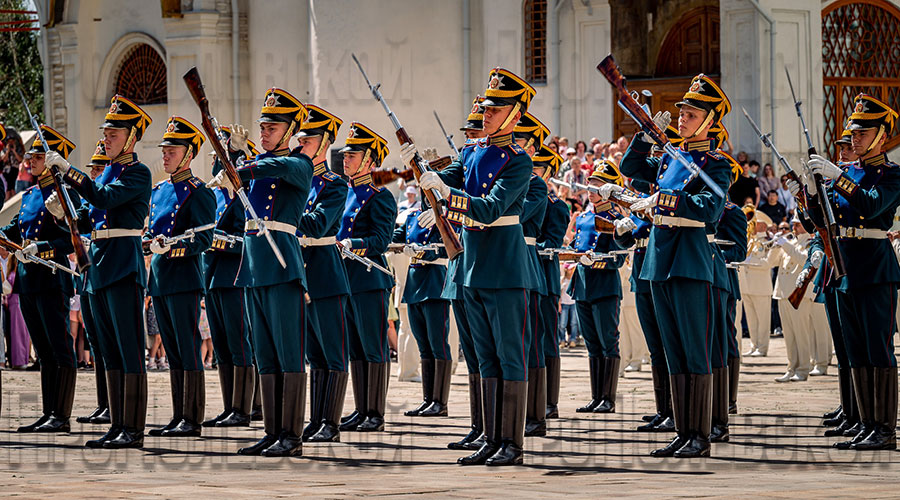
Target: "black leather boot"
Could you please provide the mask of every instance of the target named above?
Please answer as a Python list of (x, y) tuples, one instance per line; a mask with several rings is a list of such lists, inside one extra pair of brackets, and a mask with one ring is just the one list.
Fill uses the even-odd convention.
[(89, 415), (76, 417), (76, 422), (80, 423), (101, 424), (106, 424), (110, 423), (109, 405), (106, 379), (105, 366), (101, 356), (95, 354), (94, 361), (95, 384), (97, 399), (97, 407)]
[(473, 454), (458, 459), (457, 463), (461, 465), (482, 465), (500, 448), (501, 440), (501, 429), (500, 420), (502, 413), (503, 397), (502, 380), (497, 378), (482, 378), (482, 410), (484, 418), (484, 442)]
[[(838, 418), (842, 411), (843, 406), (839, 403), (838, 407), (831, 411), (824, 413), (822, 419), (826, 421), (833, 419)], [(824, 422), (824, 425), (829, 426), (833, 426), (838, 424), (830, 425)], [(840, 369), (839, 371), (839, 381), (840, 379)]]
[(262, 451), (268, 448), (278, 440), (279, 427), (282, 420), (283, 386), (283, 378), (281, 373), (275, 374), (259, 374), (260, 390), (264, 428), (264, 435), (261, 439), (251, 446), (240, 448), (237, 453), (243, 455), (261, 455)]
[[(828, 437), (847, 435), (854, 436), (858, 431), (859, 420), (858, 413), (858, 409), (853, 388), (852, 376), (849, 368), (839, 368), (838, 374), (839, 380), (840, 411), (835, 417), (824, 422), (827, 425), (837, 422), (835, 426), (825, 430), (824, 436)], [(857, 426), (856, 432), (850, 433), (848, 431)]]
[(689, 441), (673, 455), (678, 458), (708, 457), (710, 453), (710, 444), (709, 437), (711, 429), (712, 395), (712, 374), (690, 374), (689, 421)]
[(594, 413), (615, 413), (617, 387), (619, 375), (620, 358), (608, 358), (603, 358), (603, 367), (600, 390), (601, 402), (593, 410)]
[(852, 445), (852, 449), (861, 450), (893, 450), (897, 449), (896, 436), (898, 393), (898, 367), (880, 368), (873, 369), (874, 381), (874, 412), (873, 419), (874, 423), (872, 431), (862, 440)]
[(85, 446), (89, 448), (102, 448), (105, 442), (118, 436), (122, 432), (123, 424), (124, 374), (121, 370), (106, 370), (107, 388), (111, 424), (106, 433), (97, 439), (86, 441)]
[(845, 420), (845, 408), (848, 408), (848, 401), (852, 394), (852, 376), (849, 368), (843, 367), (838, 367), (838, 373), (840, 404), (836, 410), (823, 415), (823, 425), (827, 427), (836, 427), (841, 425)]
[(301, 437), (303, 441), (307, 441), (320, 429), (322, 422), (322, 414), (324, 410), (324, 393), (327, 382), (328, 371), (324, 369), (315, 369), (310, 369), (309, 380), (310, 387), (309, 391), (310, 397), (310, 416), (309, 423), (304, 427)]
[(659, 425), (664, 423), (668, 427), (674, 428), (674, 422), (671, 417), (671, 401), (669, 385), (669, 377), (666, 366), (651, 365), (651, 375), (653, 386), (655, 405), (656, 403), (656, 414), (651, 416), (649, 420), (645, 417), (646, 424), (638, 426), (637, 430), (643, 432), (659, 432), (664, 430)]
[(54, 397), (54, 402), (55, 406), (49, 418), (42, 424), (33, 430), (35, 432), (70, 432), (70, 419), (74, 398), (76, 381), (77, 369), (68, 367), (57, 367), (56, 393)]
[(172, 401), (173, 415), (171, 419), (164, 427), (148, 430), (148, 436), (162, 436), (164, 432), (173, 429), (180, 423), (184, 416), (184, 402), (185, 398), (184, 394), (185, 386), (184, 370), (178, 369), (169, 369), (171, 397)]
[(547, 394), (547, 372), (546, 368), (529, 368), (528, 373), (525, 426), (524, 436), (539, 437), (546, 436), (547, 430), (546, 422)]
[(141, 448), (143, 445), (147, 403), (147, 377), (146, 373), (125, 373), (124, 381), (123, 428), (118, 436), (103, 443), (103, 448), (110, 449), (133, 448)]
[(728, 442), (730, 438), (728, 426), (728, 392), (729, 388), (728, 377), (728, 367), (712, 368), (713, 385), (712, 390), (712, 426), (709, 435), (710, 442)]
[(57, 392), (56, 385), (56, 380), (58, 367), (46, 360), (42, 360), (40, 367), (40, 371), (42, 402), (42, 415), (34, 422), (30, 424), (18, 427), (16, 432), (25, 433), (35, 432), (35, 430), (50, 419), (56, 405), (55, 400)]
[(551, 419), (559, 418), (558, 408), (560, 384), (560, 357), (548, 357), (545, 360), (546, 364), (547, 396), (547, 405), (545, 413), (545, 419)]
[(355, 409), (350, 415), (341, 418), (340, 431), (355, 431), (358, 425), (362, 423), (366, 417), (367, 403), (366, 398), (368, 390), (367, 387), (368, 383), (367, 379), (368, 373), (367, 362), (362, 359), (357, 361), (350, 361), (350, 371), (352, 388), (354, 399)]
[(492, 456), (485, 461), (485, 465), (492, 466), (519, 465), (523, 464), (524, 446), (524, 429), (527, 395), (527, 381), (503, 381), (503, 400), (501, 414), (501, 446)]
[(589, 357), (589, 368), (591, 395), (591, 400), (586, 405), (576, 409), (576, 413), (591, 413), (601, 402), (600, 388), (601, 384), (603, 369), (603, 358), (599, 357)]
[(452, 360), (434, 360), (434, 383), (432, 393), (432, 403), (420, 412), (418, 416), (427, 417), (447, 416), (448, 412), (449, 392), (450, 388), (452, 364)]
[(340, 431), (338, 425), (343, 407), (345, 396), (345, 392), (349, 376), (349, 372), (329, 371), (326, 378), (327, 382), (324, 390), (323, 399), (324, 403), (322, 415), (322, 422), (319, 430), (307, 441), (314, 442), (340, 442)]
[(233, 370), (234, 390), (232, 396), (231, 406), (232, 410), (226, 417), (216, 422), (215, 427), (228, 427), (249, 426), (251, 420), (252, 402), (254, 394), (255, 382), (254, 384), (255, 372), (252, 366), (234, 366)]
[(431, 405), (433, 401), (434, 388), (436, 373), (436, 360), (432, 359), (423, 359), (420, 361), (423, 401), (415, 408), (404, 412), (404, 416), (419, 416), (420, 413)]
[(478, 450), (473, 443), (481, 437), (483, 432), (482, 397), (481, 379), (479, 374), (473, 374), (469, 373), (468, 379), (470, 410), (470, 425), (471, 429), (468, 434), (459, 441), (449, 443), (447, 448), (457, 450)]
[(362, 432), (379, 432), (384, 430), (385, 421), (384, 420), (389, 372), (390, 363), (367, 363), (368, 371), (367, 376), (368, 386), (368, 390), (366, 398), (368, 404), (367, 415), (365, 420), (357, 426), (356, 430)]
[(737, 404), (737, 400), (739, 381), (741, 360), (737, 357), (728, 357), (729, 383), (729, 401), (728, 414), (738, 414)]
[(835, 443), (833, 446), (839, 449), (851, 449), (854, 445), (863, 440), (874, 430), (874, 369), (871, 367), (860, 367), (856, 368), (851, 368), (851, 372), (853, 381), (854, 393), (856, 396), (857, 409), (859, 418), (859, 425), (850, 428), (848, 431), (855, 432), (851, 440)]
[(667, 445), (662, 448), (652, 451), (650, 455), (656, 457), (671, 457), (680, 449), (688, 443), (690, 438), (688, 430), (689, 426), (688, 422), (690, 417), (689, 409), (690, 405), (690, 376), (687, 374), (671, 374), (670, 379), (671, 398), (673, 409), (673, 413), (676, 429), (676, 437)]
[(306, 397), (306, 372), (287, 372), (283, 374), (284, 379), (282, 399), (283, 405), (281, 428), (277, 442), (261, 452), (262, 456), (277, 457), (298, 456), (302, 455), (302, 441), (301, 437), (304, 420)]
[(252, 404), (250, 412), (251, 421), (263, 421), (261, 397), (261, 388), (260, 375), (257, 367), (254, 365), (253, 372), (254, 370), (254, 389), (252, 399)]
[(229, 416), (233, 412), (232, 404), (235, 380), (234, 377), (234, 367), (229, 363), (218, 362), (217, 370), (223, 402), (223, 411), (219, 414), (209, 419), (202, 422), (202, 427), (215, 427), (217, 422)]
[(169, 437), (197, 437), (201, 435), (202, 428), (201, 423), (203, 420), (205, 409), (205, 371), (184, 371), (185, 389), (184, 393), (185, 399), (183, 408), (184, 415), (180, 422), (173, 428), (162, 432), (162, 436)]

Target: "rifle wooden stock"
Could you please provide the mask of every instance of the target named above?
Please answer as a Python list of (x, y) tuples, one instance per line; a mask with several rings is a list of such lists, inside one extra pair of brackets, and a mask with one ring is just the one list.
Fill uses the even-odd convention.
[(561, 252), (557, 254), (559, 261), (563, 262), (570, 261), (578, 261), (582, 257), (588, 255), (587, 253), (583, 252)]
[[(827, 198), (823, 179), (821, 175), (814, 175), (813, 178), (819, 198), (818, 210), (824, 224), (821, 228), (815, 223), (817, 233), (820, 235), (823, 243), (823, 250), (826, 257), (832, 265), (834, 278), (838, 279), (846, 275), (846, 267), (839, 247), (837, 243), (837, 225), (833, 218), (833, 214), (826, 205), (831, 202)], [(811, 146), (808, 151), (809, 155), (817, 154), (815, 147)]]
[(372, 182), (377, 186), (383, 186), (402, 178), (406, 182), (412, 181), (415, 177), (412, 169), (407, 169), (402, 171), (391, 169), (385, 169), (381, 170), (374, 170), (371, 172), (372, 176)]
[(595, 228), (602, 233), (613, 234), (615, 231), (615, 223), (601, 216), (597, 215), (594, 218)]
[(8, 251), (12, 253), (23, 249), (23, 247), (10, 240), (5, 237), (0, 237), (0, 247), (2, 247)]
[(800, 286), (796, 288), (789, 296), (789, 302), (794, 309), (798, 309), (810, 284), (813, 280), (816, 273), (811, 269)]
[(91, 260), (83, 243), (77, 225), (75, 215), (69, 210), (68, 195), (63, 186), (62, 175), (56, 166), (50, 167), (50, 169), (54, 184), (55, 191), (63, 209), (65, 219), (76, 258), (76, 264), (80, 273), (83, 273), (87, 268), (91, 266)]
[(669, 142), (663, 131), (660, 130), (644, 110), (639, 103), (632, 98), (626, 87), (626, 80), (611, 53), (598, 64), (597, 69), (616, 89), (618, 96), (617, 100), (626, 108), (641, 128), (644, 133), (650, 136), (651, 139), (658, 144), (662, 145)]

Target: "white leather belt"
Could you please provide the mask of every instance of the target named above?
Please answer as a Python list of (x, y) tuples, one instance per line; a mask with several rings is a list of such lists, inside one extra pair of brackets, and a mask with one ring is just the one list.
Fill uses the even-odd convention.
[(493, 222), (489, 224), (483, 224), (473, 221), (472, 223), (472, 227), (476, 227), (480, 229), (491, 227), (497, 227), (510, 226), (519, 224), (519, 215), (512, 215), (510, 216), (502, 216)]
[(702, 228), (707, 225), (703, 222), (680, 217), (667, 216), (658, 214), (653, 216), (653, 224), (657, 226), (682, 227), (689, 228)]
[(302, 237), (298, 238), (301, 246), (308, 247), (314, 247), (334, 245), (337, 241), (335, 236), (327, 236), (329, 237), (313, 238), (308, 238)]
[[(262, 222), (267, 230), (287, 233), (293, 235), (295, 235), (297, 231), (297, 227), (293, 225), (276, 221), (264, 221)], [(245, 223), (245, 231), (255, 231), (259, 230), (258, 225), (252, 220), (247, 220)]]
[(637, 239), (635, 242), (635, 248), (646, 248), (649, 240), (648, 238), (643, 238), (641, 239)]
[(141, 229), (128, 229), (114, 228), (112, 229), (95, 230), (91, 232), (91, 240), (94, 241), (113, 238), (132, 237), (139, 237), (143, 234)]
[(528, 246), (535, 246), (536, 244), (536, 237), (526, 237), (528, 236), (524, 237), (525, 244)]
[(436, 265), (447, 266), (450, 259), (444, 258), (438, 259), (431, 261), (422, 260), (413, 258), (410, 262), (411, 265), (415, 264), (422, 265)]
[(839, 227), (839, 236), (842, 237), (866, 239), (887, 239), (887, 231), (885, 230), (867, 228)]

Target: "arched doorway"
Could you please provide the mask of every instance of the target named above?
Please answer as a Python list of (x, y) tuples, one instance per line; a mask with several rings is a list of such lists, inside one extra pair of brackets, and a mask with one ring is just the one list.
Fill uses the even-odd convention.
[[(706, 5), (692, 9), (684, 13), (668, 31), (658, 53), (654, 73), (652, 79), (635, 79), (629, 81), (629, 89), (634, 90), (649, 90), (653, 94), (648, 103), (653, 112), (667, 110), (675, 115), (677, 111), (673, 104), (681, 100), (693, 76), (703, 72), (718, 82), (720, 71), (720, 58), (719, 49), (720, 31), (718, 2), (714, 5)], [(616, 137), (622, 135), (629, 136), (637, 131), (637, 125), (616, 106), (614, 120)]]
[[(841, 134), (855, 96), (862, 91), (884, 101), (895, 109), (900, 109), (900, 9), (885, 0), (838, 0), (822, 10), (822, 22), (824, 105), (824, 120), (823, 145), (830, 155), (834, 154), (834, 142)], [(900, 131), (895, 129), (893, 136), (888, 139), (885, 148), (890, 149), (900, 144)]]

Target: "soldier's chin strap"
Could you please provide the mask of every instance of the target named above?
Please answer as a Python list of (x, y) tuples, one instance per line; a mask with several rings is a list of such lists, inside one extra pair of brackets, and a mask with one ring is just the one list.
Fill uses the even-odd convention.
[(519, 110), (521, 105), (517, 102), (512, 108), (510, 112), (504, 121), (500, 126), (497, 131), (490, 135), (498, 134), (508, 126), (512, 121)]
[(192, 148), (188, 147), (182, 159), (178, 165), (176, 169), (176, 172), (180, 171), (186, 165), (189, 160), (189, 156), (187, 156), (191, 153), (191, 149)]
[(869, 154), (876, 146), (880, 140), (885, 134), (885, 126), (881, 125), (878, 132), (875, 137), (866, 150), (860, 157), (861, 158)]
[(127, 151), (133, 147), (137, 140), (137, 127), (131, 127), (129, 135), (123, 148), (121, 154)]
[(282, 145), (287, 146), (292, 135), (293, 130), (295, 126), (295, 122), (291, 121), (285, 133), (274, 149), (276, 151), (280, 149)]
[(715, 113), (711, 110), (707, 112), (707, 116), (704, 120), (692, 134), (688, 137), (683, 138), (686, 141), (695, 138), (700, 132), (710, 125), (712, 121)]
[(328, 132), (324, 132), (322, 136), (321, 141), (319, 147), (315, 153), (313, 157), (314, 158), (318, 157), (326, 148), (326, 143), (329, 139), (329, 134)]

